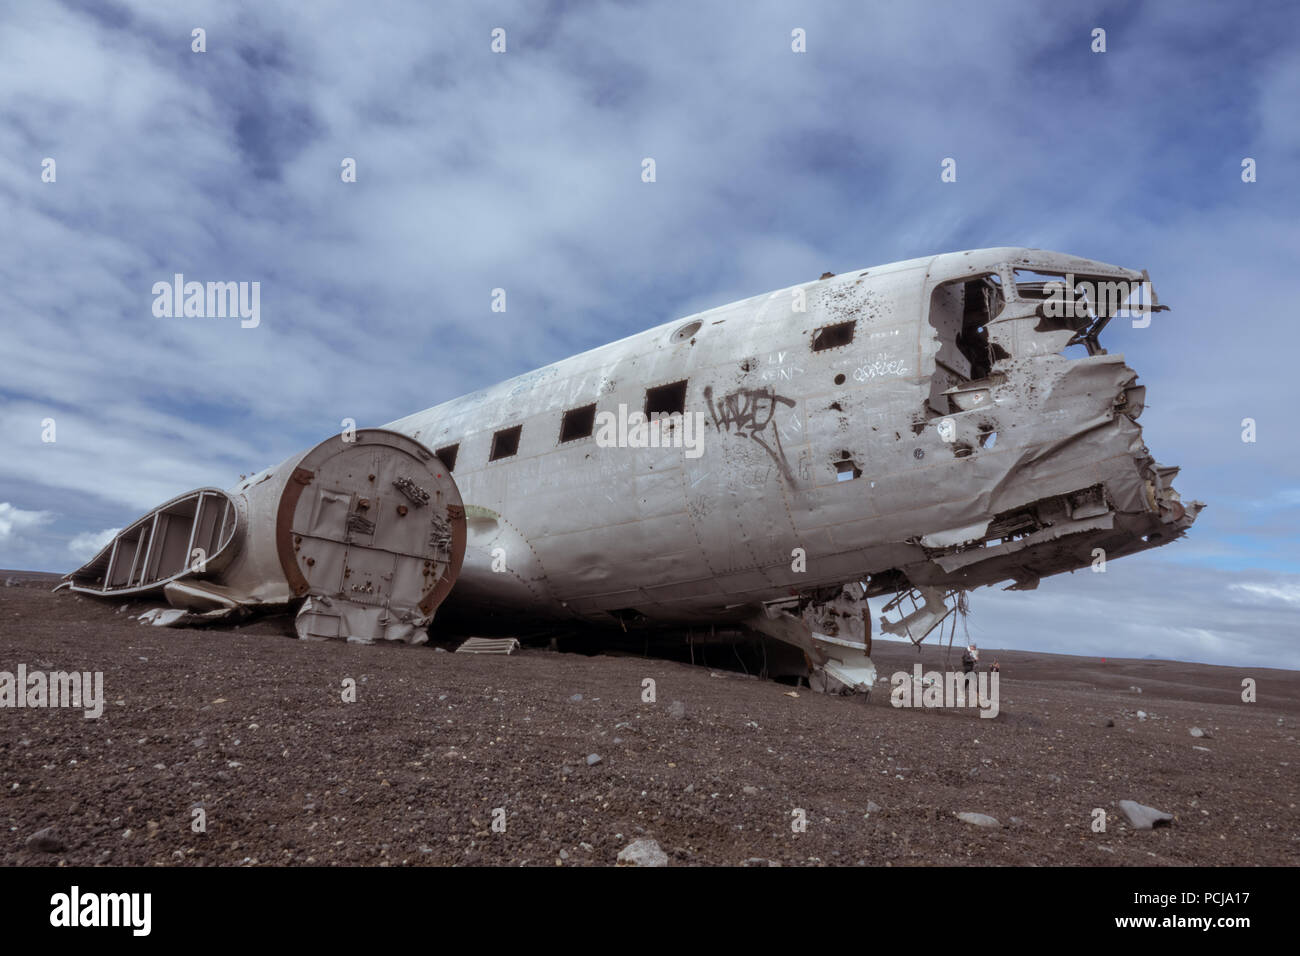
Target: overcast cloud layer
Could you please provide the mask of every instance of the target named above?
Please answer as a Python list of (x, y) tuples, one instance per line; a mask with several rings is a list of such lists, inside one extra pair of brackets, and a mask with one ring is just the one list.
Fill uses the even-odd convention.
[[(68, 571), (90, 555), (109, 533), (164, 499), (201, 485), (226, 486), (336, 432), (345, 417), (372, 426), (696, 310), (835, 272), (944, 251), (1008, 244), (1053, 249), (1149, 270), (1167, 312), (1142, 331), (1114, 322), (1104, 344), (1127, 357), (1150, 389), (1142, 424), (1159, 460), (1184, 466), (1178, 489), (1209, 504), (1187, 539), (1150, 554), (1046, 581), (1036, 593), (975, 592), (971, 632), (987, 645), (1298, 668), (1300, 597), (1296, 286), (1300, 233), (1300, 48), (1293, 5), (955, 3), (881, 4), (451, 4), (24, 2), (0, 9), (0, 566)], [(193, 279), (261, 282), (261, 326), (242, 330), (237, 319), (155, 318), (152, 285), (179, 272)], [(494, 287), (508, 289), (508, 312), (489, 312)], [(957, 159), (957, 183), (940, 183), (942, 158)], [(342, 158), (357, 159), (358, 182), (340, 182)], [(508, 53), (489, 51), (494, 27), (506, 29)], [(1107, 29), (1107, 53), (1091, 53), (1093, 28)], [(191, 52), (192, 28), (206, 29), (207, 53)], [(657, 183), (641, 182), (642, 158), (656, 159)], [(1242, 183), (1242, 158), (1257, 161), (1258, 182)], [(791, 52), (792, 29), (806, 30), (807, 53)], [(41, 182), (44, 158), (57, 161), (57, 182)], [(1242, 442), (1242, 419), (1256, 420), (1257, 442)], [(56, 420), (57, 441), (41, 442), (44, 419)]]

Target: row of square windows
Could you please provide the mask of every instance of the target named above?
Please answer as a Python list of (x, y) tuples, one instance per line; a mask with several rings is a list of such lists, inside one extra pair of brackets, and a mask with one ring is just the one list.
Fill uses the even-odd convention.
[[(646, 389), (645, 413), (647, 417), (657, 414), (684, 413), (687, 387), (687, 379), (677, 382)], [(597, 405), (593, 403), (565, 411), (562, 416), (558, 443), (561, 444), (592, 436), (593, 432)], [(488, 461), (496, 461), (517, 454), (523, 426), (519, 424), (494, 432)], [(457, 443), (439, 449), (434, 453), (450, 471), (454, 471), (459, 445)]]
[[(677, 382), (646, 389), (645, 413), (647, 417), (657, 414), (685, 413), (687, 379)], [(593, 435), (596, 403), (563, 412), (558, 441), (559, 445)], [(849, 345), (854, 337), (855, 321), (846, 321), (816, 329), (810, 346), (814, 352)], [(517, 455), (523, 425), (521, 424), (498, 430), (494, 433), (488, 460), (493, 461)], [(457, 442), (437, 450), (435, 454), (450, 471), (454, 471), (459, 446)]]

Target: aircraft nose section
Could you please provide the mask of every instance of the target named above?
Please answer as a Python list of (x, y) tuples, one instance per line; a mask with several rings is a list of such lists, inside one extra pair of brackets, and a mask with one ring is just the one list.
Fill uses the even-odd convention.
[[(1173, 481), (1181, 470), (1176, 466), (1169, 467), (1153, 464), (1151, 470), (1152, 477), (1148, 479), (1148, 489), (1153, 508), (1158, 512), (1161, 523), (1169, 527), (1175, 537), (1180, 535), (1193, 524), (1205, 504), (1199, 501), (1183, 502), (1179, 494), (1173, 486)], [(1159, 531), (1147, 536), (1147, 540), (1152, 541), (1160, 540)]]

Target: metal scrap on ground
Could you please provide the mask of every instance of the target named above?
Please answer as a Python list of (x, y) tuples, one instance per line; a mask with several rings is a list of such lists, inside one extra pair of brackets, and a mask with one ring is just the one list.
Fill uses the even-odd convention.
[(456, 653), (491, 654), (501, 654), (508, 655), (519, 649), (521, 643), (515, 638), (496, 638), (470, 637), (456, 649)]

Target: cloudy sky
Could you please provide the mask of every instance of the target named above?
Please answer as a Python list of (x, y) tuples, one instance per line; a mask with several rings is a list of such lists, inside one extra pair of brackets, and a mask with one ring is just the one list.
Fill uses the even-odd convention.
[[(833, 272), (946, 251), (1001, 245), (1044, 247), (1149, 270), (1167, 312), (1142, 331), (1114, 322), (1104, 344), (1127, 357), (1149, 388), (1143, 426), (1159, 460), (1183, 466), (1179, 490), (1210, 505), (1185, 541), (1090, 572), (1050, 578), (1034, 593), (975, 592), (971, 631), (983, 645), (1300, 668), (1300, 479), (1296, 297), (1300, 243), (1300, 25), (1291, 4), (791, 3), (263, 3), (16, 0), (0, 9), (0, 567), (68, 571), (110, 533), (164, 499), (203, 484), (224, 487), (336, 432), (345, 417), (372, 426), (688, 313)], [(193, 279), (261, 282), (261, 322), (154, 316), (152, 285), (179, 272)], [(508, 312), (490, 313), (490, 291), (508, 289)], [(939, 181), (944, 157), (957, 160), (957, 182)], [(657, 182), (641, 182), (642, 158), (656, 159)], [(343, 158), (356, 159), (357, 182), (340, 181)], [(1257, 441), (1242, 442), (1242, 419), (1256, 420)], [(1255, 159), (1257, 182), (1242, 182), (1243, 158)], [(505, 29), (506, 53), (491, 51), (493, 29)], [(192, 51), (194, 28), (206, 30), (206, 53)], [(806, 31), (806, 53), (791, 51), (794, 29)], [(1094, 28), (1105, 29), (1106, 52), (1092, 53)]]

